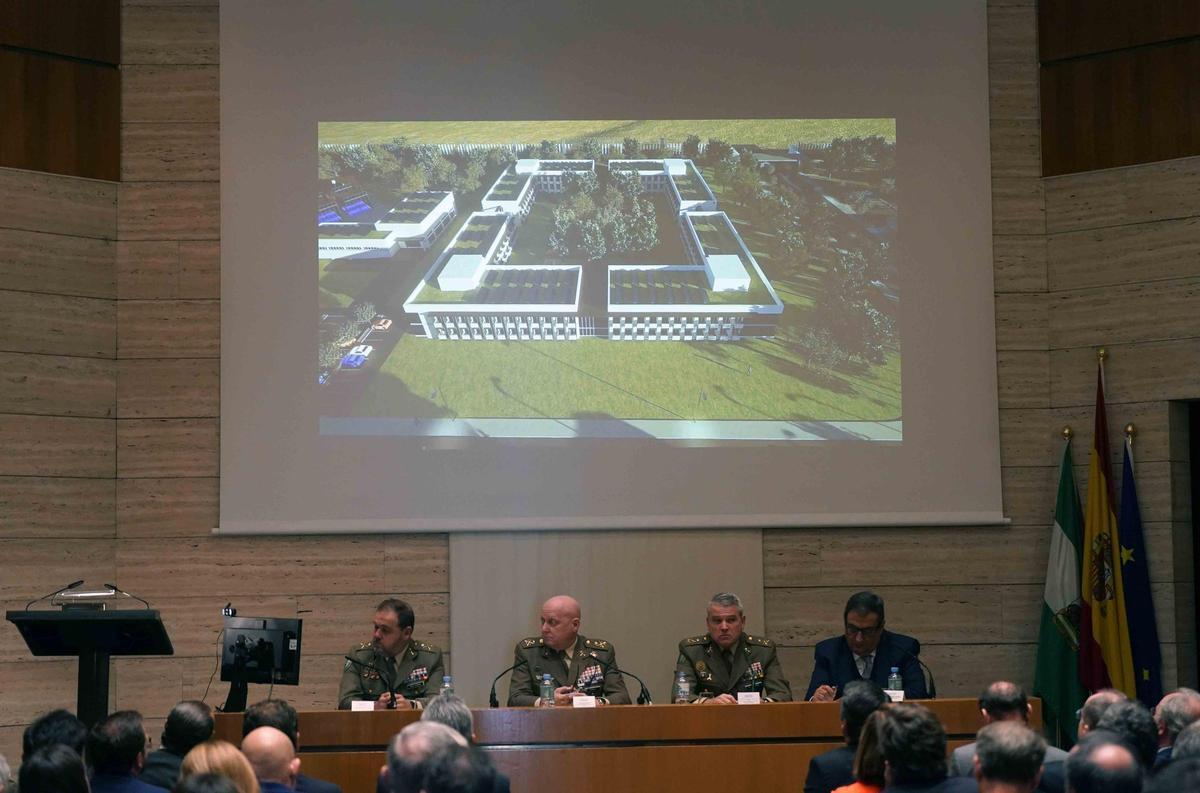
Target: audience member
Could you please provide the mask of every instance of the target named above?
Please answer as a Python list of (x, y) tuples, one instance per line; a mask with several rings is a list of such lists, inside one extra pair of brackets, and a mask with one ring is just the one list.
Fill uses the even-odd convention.
[(218, 774), (231, 780), (239, 793), (260, 793), (260, 789), (253, 770), (248, 761), (239, 749), (229, 742), (212, 739), (196, 746), (185, 755), (181, 768), (181, 780), (200, 774)]
[(25, 793), (89, 793), (89, 787), (86, 768), (80, 755), (72, 748), (64, 744), (53, 743), (34, 750), (24, 758), (20, 768), (18, 781), (19, 789)]
[(1134, 753), (1119, 735), (1096, 728), (1089, 728), (1088, 732), (1079, 742), (1066, 761), (1067, 789), (1070, 793), (1141, 793), (1143, 785), (1143, 770)]
[(84, 754), (88, 733), (86, 726), (73, 714), (66, 710), (59, 709), (44, 714), (36, 719), (24, 730), (23, 738), (22, 763), (37, 749), (56, 744), (60, 744), (71, 747), (81, 758)]
[(1191, 724), (1200, 720), (1200, 693), (1188, 688), (1181, 688), (1164, 696), (1159, 702), (1154, 711), (1153, 716), (1156, 725), (1158, 738), (1158, 749), (1154, 764), (1155, 770), (1169, 762), (1172, 758), (1173, 747), (1180, 732)]
[(238, 789), (232, 780), (225, 776), (213, 773), (203, 773), (181, 778), (172, 789), (172, 793), (239, 793)]
[(1077, 738), (1083, 738), (1090, 730), (1095, 729), (1099, 720), (1110, 706), (1118, 702), (1127, 701), (1128, 697), (1123, 692), (1113, 689), (1101, 689), (1088, 697), (1079, 711), (1079, 722), (1077, 726)]
[(946, 733), (936, 716), (926, 708), (916, 703), (902, 702), (893, 705), (885, 710), (880, 736), (886, 764), (886, 791), (929, 791), (933, 793), (970, 793), (978, 789), (974, 779), (955, 777), (947, 778), (946, 745)]
[(1111, 705), (1097, 723), (1096, 729), (1112, 732), (1121, 737), (1135, 753), (1135, 757), (1145, 770), (1149, 770), (1153, 767), (1158, 748), (1158, 731), (1153, 718), (1147, 708), (1139, 702), (1126, 700)]
[(881, 746), (880, 731), (884, 716), (886, 705), (868, 716), (862, 728), (852, 767), (855, 781), (847, 785), (835, 789), (832, 793), (879, 793), (886, 783), (886, 765)]
[(144, 783), (136, 777), (144, 765), (146, 739), (141, 716), (137, 711), (128, 710), (115, 712), (91, 729), (87, 739), (86, 760), (92, 771), (91, 786), (93, 793), (161, 793), (162, 788)]
[[(291, 741), (294, 751), (299, 752), (298, 714), (288, 701), (277, 699), (269, 699), (251, 705), (243, 715), (242, 732), (243, 737), (259, 727), (272, 727), (284, 733)], [(299, 773), (294, 787), (297, 793), (343, 793), (338, 785)]]
[(394, 793), (420, 793), (428, 759), (435, 753), (454, 745), (467, 747), (467, 738), (446, 725), (430, 721), (418, 721), (408, 725), (393, 738), (388, 750), (388, 761), (384, 772), (387, 778), (387, 789)]
[[(438, 695), (427, 701), (421, 716), (421, 720), (444, 724), (458, 732), (472, 745), (475, 741), (473, 721), (473, 716), (470, 709), (462, 699), (454, 695)], [(497, 770), (494, 775), (494, 783), (491, 793), (510, 793), (510, 779)], [(387, 793), (380, 785), (376, 793)]]
[(0, 754), (0, 793), (5, 793), (10, 787), (11, 770), (7, 761), (3, 754)]
[(468, 747), (452, 745), (435, 752), (429, 756), (421, 785), (422, 793), (489, 793), (493, 790), (495, 772), (490, 761), (482, 752)]
[(1176, 757), (1152, 776), (1145, 786), (1145, 793), (1192, 793), (1200, 790), (1200, 759), (1185, 759)]
[(1026, 725), (1022, 719), (1002, 719), (988, 724), (979, 731), (973, 756), (973, 774), (978, 783), (980, 793), (1032, 793), (1037, 787), (1040, 779), (1047, 746), (1046, 741)]
[(138, 778), (145, 783), (171, 789), (179, 778), (183, 757), (195, 746), (209, 739), (213, 734), (214, 722), (211, 708), (203, 702), (190, 700), (179, 703), (169, 712), (161, 738), (162, 748), (149, 754)]
[(887, 695), (871, 680), (854, 680), (845, 684), (840, 702), (840, 722), (845, 745), (813, 757), (810, 762), (804, 788), (805, 793), (830, 793), (833, 789), (850, 784), (855, 781), (853, 766), (863, 727), (868, 717), (887, 701)]
[[(998, 681), (989, 685), (981, 694), (978, 701), (986, 725), (1004, 721), (1015, 721), (1026, 726), (1032, 710), (1025, 693), (1020, 687), (1010, 681)], [(957, 776), (975, 776), (974, 758), (976, 751), (975, 742), (956, 748), (952, 753), (950, 763), (950, 774)], [(1042, 763), (1060, 762), (1066, 759), (1066, 752), (1061, 749), (1047, 745)]]
[(289, 737), (274, 727), (265, 726), (254, 729), (243, 739), (241, 749), (254, 771), (262, 793), (286, 793), (295, 789), (296, 776), (299, 772), (301, 762)]
[(1200, 722), (1194, 722), (1181, 730), (1174, 743), (1172, 755), (1172, 762), (1184, 759), (1200, 759)]

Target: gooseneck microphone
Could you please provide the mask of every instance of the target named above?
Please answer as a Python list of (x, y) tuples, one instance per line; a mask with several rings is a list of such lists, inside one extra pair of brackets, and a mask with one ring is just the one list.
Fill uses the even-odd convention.
[(901, 649), (901, 652), (915, 660), (928, 676), (928, 693), (930, 699), (936, 699), (936, 684), (933, 673), (926, 663), (921, 660), (918, 655), (907, 650)]
[(496, 691), (496, 687), (499, 680), (502, 676), (516, 669), (521, 666), (525, 666), (529, 664), (525, 659), (521, 659), (501, 672), (493, 679), (489, 695), (489, 708), (499, 708), (499, 703)]
[(27, 603), (24, 610), (28, 610), (33, 605), (39, 602), (53, 597), (64, 592), (72, 590), (78, 587), (84, 583), (84, 579), (80, 579), (50, 593), (32, 600)]
[(390, 698), (389, 709), (396, 709), (395, 687), (387, 671), (375, 665), (363, 662), (346, 655), (345, 660), (360, 668), (371, 670), (379, 674), (381, 680), (387, 685)]
[(106, 583), (102, 585), (110, 589), (115, 593), (123, 595), (129, 598), (135, 599), (143, 603), (147, 609), (151, 608), (149, 602), (140, 597), (127, 592), (121, 589), (114, 584), (110, 583)]
[(600, 664), (607, 670), (611, 670), (623, 675), (627, 675), (637, 681), (640, 686), (640, 691), (637, 700), (637, 704), (642, 705), (653, 704), (651, 696), (648, 688), (642, 679), (633, 673), (621, 669), (614, 663), (608, 662), (601, 658), (593, 650), (587, 654)]

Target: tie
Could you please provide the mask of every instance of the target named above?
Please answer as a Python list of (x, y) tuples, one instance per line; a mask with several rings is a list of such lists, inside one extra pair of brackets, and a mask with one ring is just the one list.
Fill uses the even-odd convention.
[(869, 679), (871, 675), (873, 667), (873, 653), (864, 658), (864, 663), (862, 677), (865, 679)]

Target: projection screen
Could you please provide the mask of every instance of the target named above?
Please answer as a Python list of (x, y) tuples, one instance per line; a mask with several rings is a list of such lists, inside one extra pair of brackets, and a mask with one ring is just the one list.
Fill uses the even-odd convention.
[(991, 263), (986, 14), (984, 0), (817, 2), (397, 3), (264, 0), (221, 7), (222, 388), (220, 533), (744, 526), (986, 524), (1002, 523)]

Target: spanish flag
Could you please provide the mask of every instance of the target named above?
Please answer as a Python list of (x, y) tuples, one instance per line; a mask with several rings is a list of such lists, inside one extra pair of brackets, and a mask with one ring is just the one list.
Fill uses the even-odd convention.
[(1102, 362), (1098, 373), (1094, 436), (1090, 459), (1081, 574), (1083, 609), (1081, 617), (1079, 657), (1081, 683), (1090, 691), (1111, 687), (1122, 691), (1132, 698), (1137, 696), (1121, 566), (1115, 563), (1118, 535), (1111, 457), (1105, 411), (1103, 369)]

